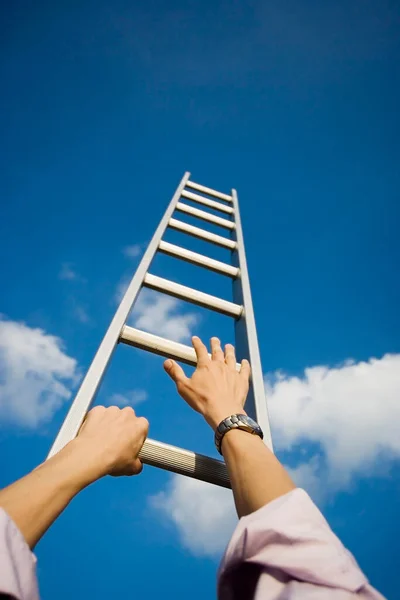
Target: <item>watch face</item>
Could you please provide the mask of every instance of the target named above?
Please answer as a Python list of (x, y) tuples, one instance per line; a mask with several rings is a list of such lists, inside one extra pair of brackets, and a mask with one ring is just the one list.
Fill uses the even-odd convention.
[(225, 433), (232, 429), (240, 429), (254, 435), (258, 435), (262, 440), (264, 436), (261, 428), (256, 421), (246, 415), (240, 414), (235, 414), (228, 417), (221, 422), (216, 429), (214, 440), (218, 451), (222, 454), (221, 449), (221, 443)]
[(251, 427), (251, 428), (258, 429), (259, 427), (258, 423), (251, 418), (246, 415), (241, 415), (241, 420)]
[(254, 434), (259, 435), (263, 440), (263, 433), (261, 428), (258, 423), (251, 418), (246, 415), (241, 415), (240, 418), (241, 422), (246, 426), (244, 427), (248, 427), (250, 429), (248, 431)]

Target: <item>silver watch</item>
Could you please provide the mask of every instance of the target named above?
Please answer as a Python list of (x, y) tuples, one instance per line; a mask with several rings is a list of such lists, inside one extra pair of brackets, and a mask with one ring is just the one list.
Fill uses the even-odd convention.
[(214, 439), (216, 447), (219, 453), (222, 454), (221, 449), (222, 439), (227, 432), (232, 429), (239, 429), (258, 436), (263, 440), (263, 433), (261, 427), (252, 419), (246, 415), (242, 414), (235, 414), (224, 419), (218, 426), (215, 432), (215, 437)]

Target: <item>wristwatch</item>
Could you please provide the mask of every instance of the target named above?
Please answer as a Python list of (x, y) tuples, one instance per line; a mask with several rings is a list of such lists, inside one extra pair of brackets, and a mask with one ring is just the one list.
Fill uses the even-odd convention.
[(242, 414), (235, 414), (224, 419), (218, 426), (215, 432), (215, 437), (214, 439), (216, 447), (219, 453), (222, 454), (221, 449), (222, 439), (227, 432), (232, 429), (239, 429), (258, 436), (263, 440), (263, 433), (261, 427), (252, 419), (246, 415)]

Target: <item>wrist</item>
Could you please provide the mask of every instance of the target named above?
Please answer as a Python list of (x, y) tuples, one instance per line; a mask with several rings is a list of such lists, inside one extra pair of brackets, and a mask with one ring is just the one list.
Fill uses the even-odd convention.
[(86, 446), (78, 437), (70, 442), (58, 453), (44, 464), (44, 466), (48, 465), (49, 468), (54, 468), (68, 487), (71, 489), (71, 493), (77, 493), (101, 477), (105, 474), (90, 454), (90, 448), (86, 448)]
[(239, 414), (248, 415), (243, 408), (239, 408), (231, 407), (233, 408), (223, 410), (219, 409), (216, 411), (208, 413), (203, 415), (206, 421), (210, 426), (214, 432), (222, 421), (228, 417), (234, 415)]
[(260, 443), (264, 447), (265, 445), (261, 437), (257, 435), (249, 435), (248, 432), (238, 428), (232, 428), (224, 434), (222, 439), (221, 446), (222, 455), (225, 457), (225, 453), (234, 449), (241, 449), (238, 451), (242, 452), (245, 445), (247, 449), (253, 447), (260, 447)]

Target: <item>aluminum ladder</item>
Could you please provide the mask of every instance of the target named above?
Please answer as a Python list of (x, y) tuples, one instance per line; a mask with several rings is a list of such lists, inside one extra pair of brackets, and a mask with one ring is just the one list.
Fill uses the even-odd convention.
[[(259, 423), (264, 432), (264, 441), (272, 449), (271, 437), (256, 330), (237, 195), (233, 188), (230, 195), (219, 192), (189, 180), (190, 173), (186, 172), (176, 190), (151, 240), (87, 372), (49, 453), (50, 458), (76, 436), (89, 408), (92, 404), (113, 353), (120, 342), (191, 365), (196, 365), (196, 356), (193, 348), (128, 326), (126, 322), (141, 288), (147, 287), (235, 318), (235, 346), (238, 359), (248, 358), (252, 370), (250, 388), (245, 408), (247, 413)], [(147, 438), (139, 455), (143, 463), (229, 488), (230, 483), (224, 462), (216, 459)], [(233, 302), (225, 300), (173, 282), (149, 273), (149, 267), (158, 251), (232, 278)], [(230, 265), (163, 240), (164, 233), (168, 227), (228, 249), (231, 254)], [(218, 235), (175, 218), (175, 211), (197, 217), (207, 223), (216, 224), (230, 231), (230, 237)], [(184, 203), (182, 198), (223, 213), (222, 217)]]

